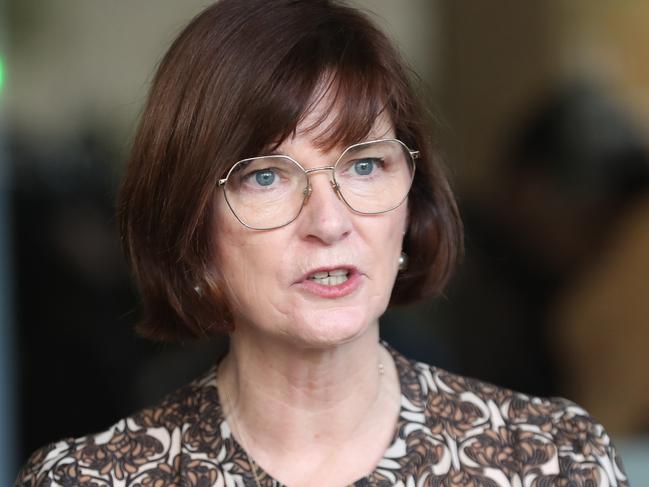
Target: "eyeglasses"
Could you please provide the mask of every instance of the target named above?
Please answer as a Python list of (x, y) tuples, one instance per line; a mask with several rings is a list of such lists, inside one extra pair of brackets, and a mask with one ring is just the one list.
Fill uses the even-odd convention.
[(352, 145), (344, 150), (333, 165), (306, 169), (290, 156), (274, 155), (244, 159), (234, 164), (224, 179), (218, 180), (218, 187), (223, 187), (225, 199), (230, 209), (239, 222), (250, 229), (267, 230), (283, 227), (296, 219), (312, 193), (312, 187), (309, 180), (310, 174), (321, 171), (331, 171), (331, 187), (350, 209), (356, 213), (370, 215), (388, 212), (400, 206), (407, 197), (415, 174), (415, 161), (420, 155), (419, 151), (410, 150), (404, 143), (396, 139), (382, 139)]

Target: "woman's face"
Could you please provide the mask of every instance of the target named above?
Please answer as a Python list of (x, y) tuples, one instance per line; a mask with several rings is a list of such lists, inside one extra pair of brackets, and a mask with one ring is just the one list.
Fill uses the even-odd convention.
[[(226, 205), (222, 192), (217, 195), (215, 220), (216, 260), (226, 280), (233, 302), (236, 326), (270, 338), (287, 340), (300, 346), (312, 348), (331, 346), (353, 340), (378, 323), (378, 319), (387, 307), (398, 269), (398, 262), (408, 218), (406, 203), (387, 213), (376, 215), (353, 214), (332, 188), (330, 170), (310, 174), (312, 193), (296, 220), (284, 227), (264, 231), (252, 230), (239, 223)], [(306, 169), (334, 165), (344, 146), (323, 154), (314, 143), (318, 130), (304, 131), (329, 108), (321, 101), (299, 127), (294, 136), (284, 141), (275, 152), (293, 157)], [(393, 125), (387, 116), (381, 115), (366, 139), (391, 138), (395, 136)], [(330, 276), (347, 273), (347, 279), (343, 284), (334, 285), (345, 278), (313, 279), (325, 276), (328, 271)]]

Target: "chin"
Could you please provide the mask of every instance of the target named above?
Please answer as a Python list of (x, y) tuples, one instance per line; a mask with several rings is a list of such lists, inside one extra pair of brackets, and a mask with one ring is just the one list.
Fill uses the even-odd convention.
[(353, 309), (341, 308), (325, 310), (311, 310), (296, 317), (295, 322), (296, 326), (292, 334), (297, 342), (308, 348), (328, 348), (347, 343), (363, 335), (372, 327), (378, 323), (378, 315), (369, 315), (366, 310)]

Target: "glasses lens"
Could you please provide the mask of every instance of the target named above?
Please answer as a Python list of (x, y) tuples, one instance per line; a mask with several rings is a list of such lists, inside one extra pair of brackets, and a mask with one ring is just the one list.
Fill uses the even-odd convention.
[(382, 213), (398, 207), (406, 198), (411, 186), (414, 175), (414, 161), (406, 146), (398, 140), (391, 139), (353, 145), (344, 152), (337, 162), (334, 175), (340, 189), (340, 193), (351, 208), (360, 213)]
[(285, 225), (297, 217), (304, 202), (304, 190), (307, 186), (306, 176), (300, 167), (292, 160), (283, 156), (269, 156), (249, 159), (238, 162), (229, 173), (225, 187), (225, 197), (232, 210), (239, 220), (245, 225), (255, 229), (270, 229)]

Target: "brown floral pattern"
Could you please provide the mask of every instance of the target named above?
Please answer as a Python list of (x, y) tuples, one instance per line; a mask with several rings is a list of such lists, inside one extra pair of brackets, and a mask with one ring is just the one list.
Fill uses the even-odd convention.
[[(401, 380), (401, 412), (391, 445), (373, 472), (353, 486), (490, 487), (593, 487), (597, 486), (628, 487), (628, 482), (620, 460), (605, 431), (580, 407), (566, 400), (535, 398), (408, 360), (388, 347), (394, 357)], [(63, 440), (36, 451), (21, 471), (16, 486), (153, 487), (230, 487), (256, 485), (246, 453), (232, 436), (222, 413), (216, 386), (216, 367), (206, 375), (167, 397), (161, 404), (120, 421), (107, 431), (77, 439)], [(282, 485), (259, 468), (257, 474), (262, 485), (275, 487)]]

